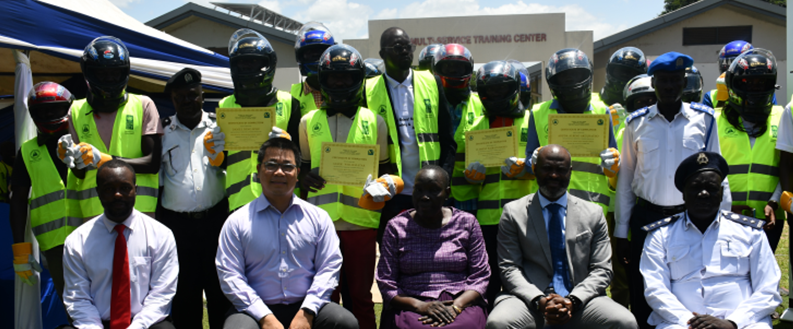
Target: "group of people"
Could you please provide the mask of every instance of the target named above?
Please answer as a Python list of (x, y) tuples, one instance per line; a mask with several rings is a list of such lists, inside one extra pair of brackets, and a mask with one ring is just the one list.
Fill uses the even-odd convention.
[[(793, 116), (775, 104), (777, 68), (772, 52), (738, 41), (726, 45), (720, 55), (719, 88), (701, 97), (703, 78), (688, 55), (670, 51), (649, 62), (639, 48), (621, 48), (608, 61), (605, 86), (600, 93), (592, 93), (593, 67), (587, 55), (579, 49), (562, 49), (551, 55), (544, 74), (554, 99), (533, 105), (528, 71), (517, 60), (492, 61), (475, 71), (471, 52), (460, 44), (432, 45), (421, 51), (418, 70), (412, 68), (414, 48), (406, 31), (396, 27), (385, 30), (380, 38), (380, 60), (364, 59), (356, 49), (336, 42), (326, 26), (311, 21), (298, 32), (294, 50), (303, 80), (286, 93), (272, 86), (278, 57), (267, 39), (250, 28), (233, 33), (228, 50), (234, 93), (218, 102), (220, 108), (273, 107), (275, 127), (257, 151), (226, 151), (226, 131), (221, 130), (213, 113), (203, 111), (201, 72), (187, 67), (170, 78), (165, 87), (177, 114), (161, 120), (151, 98), (127, 92), (131, 56), (121, 39), (104, 36), (90, 42), (80, 60), (89, 91), (85, 99), (77, 100), (64, 87), (49, 81), (35, 85), (28, 98), (29, 112), (38, 129), (37, 137), (24, 143), (16, 155), (10, 193), (15, 272), (28, 284), (35, 284), (34, 271), (41, 270), (24, 238), (27, 216), (70, 319), (65, 328), (202, 328), (203, 295), (211, 328), (376, 328), (371, 286), (375, 279), (383, 297), (381, 328), (544, 328), (770, 328), (772, 312), (782, 301), (777, 290), (781, 274), (773, 254), (780, 237), (793, 186)], [(363, 186), (330, 185), (319, 173), (324, 142), (379, 145), (379, 177), (370, 177)], [(548, 124), (551, 114), (608, 114), (608, 146), (598, 157), (574, 156), (562, 145), (549, 144)], [(502, 167), (486, 167), (475, 160), (466, 165), (466, 132), (516, 126), (518, 144), (526, 152), (504, 159)]]

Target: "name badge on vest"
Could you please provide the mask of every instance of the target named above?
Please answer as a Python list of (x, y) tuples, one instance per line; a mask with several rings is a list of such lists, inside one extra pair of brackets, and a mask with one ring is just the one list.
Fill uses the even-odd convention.
[(134, 134), (134, 119), (132, 115), (126, 115), (126, 125), (125, 134)]
[(428, 115), (432, 114), (432, 112), (431, 101), (428, 99), (424, 99), (425, 110)]

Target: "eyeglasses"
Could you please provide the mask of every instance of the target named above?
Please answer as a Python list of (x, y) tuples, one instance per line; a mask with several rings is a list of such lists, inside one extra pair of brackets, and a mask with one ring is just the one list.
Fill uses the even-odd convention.
[(295, 164), (287, 163), (281, 164), (274, 162), (265, 162), (264, 164), (265, 170), (271, 172), (275, 172), (280, 168), (282, 172), (286, 173), (290, 173), (294, 171), (297, 167)]
[(412, 44), (404, 45), (398, 44), (391, 47), (383, 47), (383, 49), (393, 49), (394, 52), (399, 53), (406, 51), (412, 52), (415, 51), (416, 46)]

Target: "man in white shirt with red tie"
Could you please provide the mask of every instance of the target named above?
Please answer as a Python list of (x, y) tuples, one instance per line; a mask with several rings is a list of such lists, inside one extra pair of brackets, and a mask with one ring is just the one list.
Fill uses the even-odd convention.
[(97, 191), (105, 213), (86, 222), (68, 236), (64, 245), (64, 272), (65, 288), (63, 300), (74, 327), (63, 328), (90, 329), (174, 329), (168, 317), (176, 290), (179, 267), (174, 236), (170, 229), (148, 216), (134, 209), (136, 194), (135, 171), (128, 163), (118, 160), (111, 160), (101, 166), (96, 175)]

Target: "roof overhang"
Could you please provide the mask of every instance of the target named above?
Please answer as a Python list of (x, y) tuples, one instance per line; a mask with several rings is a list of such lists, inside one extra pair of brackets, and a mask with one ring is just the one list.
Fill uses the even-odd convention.
[[(243, 5), (233, 4), (224, 4), (223, 7), (233, 5), (232, 9), (226, 8), (230, 13), (226, 13), (201, 6), (194, 3), (187, 3), (182, 6), (164, 14), (145, 23), (147, 25), (160, 30), (165, 30), (170, 26), (175, 25), (192, 16), (208, 20), (237, 29), (242, 28), (249, 28), (266, 35), (270, 42), (277, 41), (288, 44), (293, 44), (295, 39), (295, 34), (290, 32), (300, 23), (267, 10), (261, 11), (251, 11), (254, 17), (243, 18), (248, 13), (243, 14), (241, 11)], [(239, 17), (231, 15), (231, 11), (240, 15)], [(251, 8), (251, 4), (246, 4), (247, 8)], [(276, 27), (268, 26), (264, 24), (270, 24)], [(282, 25), (282, 29), (276, 28)], [(257, 17), (261, 14), (262, 18)]]
[(762, 15), (764, 17), (770, 18), (769, 22), (776, 23), (782, 25), (786, 25), (786, 8), (763, 1), (759, 0), (701, 0), (670, 13), (663, 15), (624, 31), (617, 33), (594, 42), (593, 49), (595, 54), (606, 50), (617, 45), (623, 44), (640, 37), (698, 15), (710, 10), (723, 6), (728, 5), (736, 7), (746, 14)]

